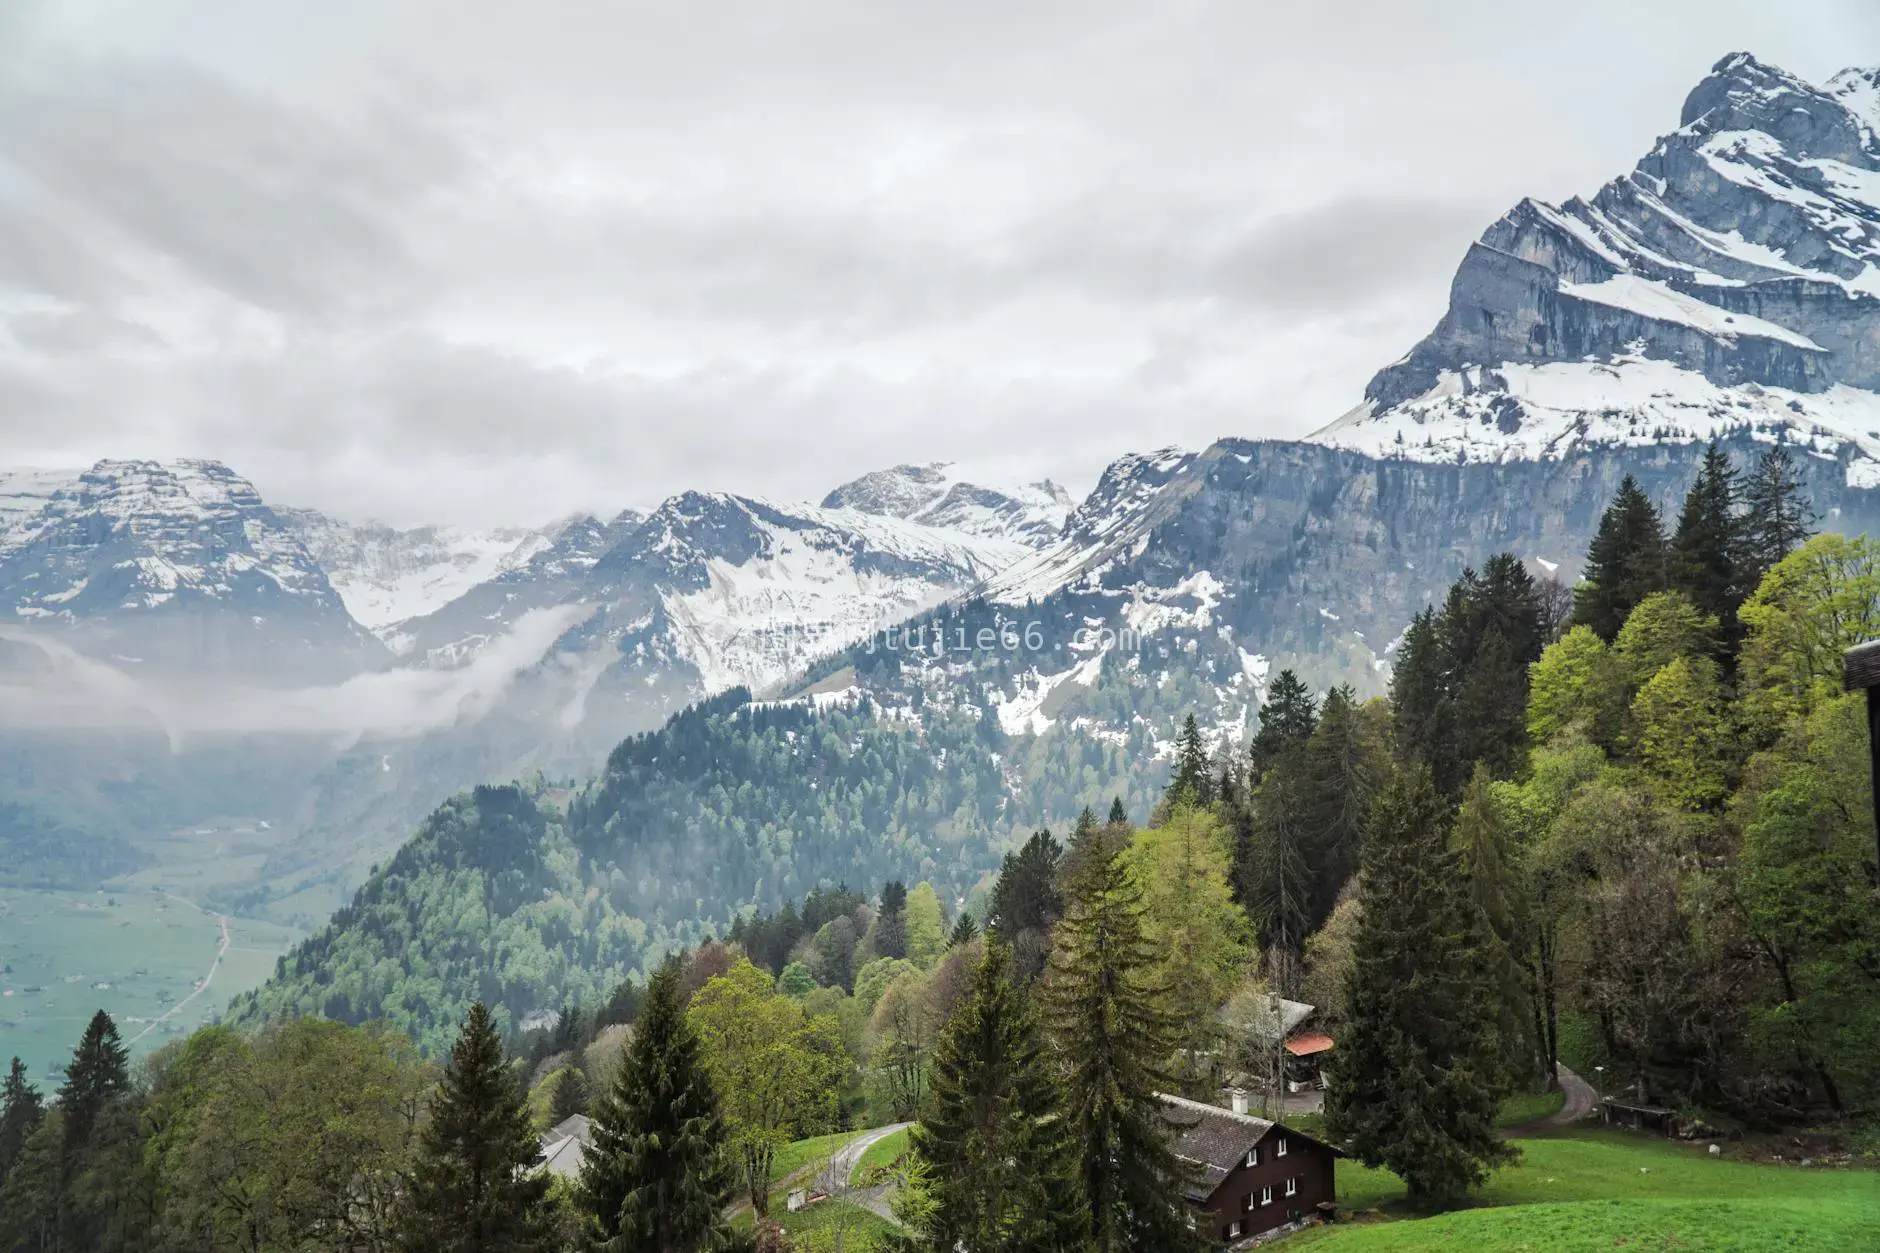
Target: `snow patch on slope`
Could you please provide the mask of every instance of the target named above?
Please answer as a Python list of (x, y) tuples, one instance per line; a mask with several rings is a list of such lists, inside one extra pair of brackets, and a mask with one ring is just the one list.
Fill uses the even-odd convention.
[(1826, 351), (1808, 337), (1752, 315), (1729, 312), (1636, 274), (1624, 273), (1594, 284), (1563, 281), (1558, 288), (1563, 294), (1625, 310), (1660, 321), (1683, 325), (1719, 339), (1732, 340), (1739, 334), (1772, 339), (1815, 352)]
[(1502, 462), (1559, 458), (1582, 446), (1645, 446), (1661, 443), (1705, 442), (1745, 430), (1772, 443), (1779, 438), (1817, 456), (1854, 456), (1846, 474), (1851, 486), (1880, 482), (1880, 395), (1841, 384), (1816, 394), (1754, 384), (1724, 387), (1665, 361), (1625, 356), (1613, 362), (1561, 362), (1536, 365), (1507, 364), (1490, 371), (1447, 371), (1427, 394), (1377, 414), (1369, 402), (1311, 438), (1318, 442), (1376, 457), (1447, 463)]

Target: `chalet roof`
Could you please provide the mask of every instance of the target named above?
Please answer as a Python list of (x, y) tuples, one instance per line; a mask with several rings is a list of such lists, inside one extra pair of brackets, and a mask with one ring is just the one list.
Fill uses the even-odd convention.
[(1334, 1048), (1334, 1041), (1330, 1035), (1320, 1032), (1310, 1032), (1293, 1037), (1285, 1042), (1285, 1048), (1288, 1053), (1294, 1056), (1302, 1057), (1330, 1051)]
[(1311, 1004), (1263, 995), (1240, 997), (1221, 1011), (1220, 1022), (1229, 1029), (1266, 1038), (1290, 1035), (1317, 1009)]
[(1172, 1149), (1177, 1156), (1200, 1167), (1199, 1176), (1187, 1190), (1188, 1199), (1198, 1202), (1205, 1201), (1260, 1140), (1275, 1125), (1272, 1121), (1167, 1094), (1157, 1094), (1168, 1110), (1167, 1119), (1176, 1130)]
[(577, 1138), (584, 1144), (592, 1143), (591, 1119), (585, 1114), (574, 1114), (561, 1122), (544, 1134), (544, 1141), (572, 1137)]
[(585, 1115), (577, 1114), (569, 1117), (542, 1135), (540, 1142), (543, 1159), (542, 1168), (561, 1176), (572, 1178), (579, 1175), (587, 1148), (592, 1142), (591, 1120)]

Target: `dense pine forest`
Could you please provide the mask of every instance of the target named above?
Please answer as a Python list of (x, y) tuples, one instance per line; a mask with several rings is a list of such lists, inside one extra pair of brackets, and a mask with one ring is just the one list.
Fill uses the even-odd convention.
[[(1842, 651), (1880, 634), (1880, 542), (1822, 532), (1780, 446), (1745, 468), (1714, 452), (1671, 521), (1628, 481), (1606, 511), (1577, 588), (1538, 581), (1514, 555), (1490, 556), (1405, 631), (1387, 699), (1275, 677), (1253, 738), (1214, 741), (1190, 718), (1154, 806), (1140, 804), (1140, 765), (1074, 823), (989, 852), (1001, 815), (997, 726), (936, 718), (943, 752), (860, 710), (752, 706), (737, 692), (618, 747), (593, 788), (482, 788), (442, 809), (338, 918), (230, 1016), (132, 1066), (110, 1018), (94, 1018), (52, 1093), (14, 1063), (0, 1108), (0, 1250), (622, 1249), (1176, 1250), (1203, 1247), (1164, 1095), (1214, 1102), (1229, 1084), (1278, 1100), (1274, 1039), (1260, 1024), (1277, 997), (1312, 1004), (1333, 1038), (1321, 1135), (1363, 1165), (1391, 1171), (1420, 1210), (1457, 1207), (1518, 1152), (1496, 1130), (1505, 1101), (1552, 1087), (1563, 1064), (1625, 1102), (1667, 1110), (1679, 1131), (1719, 1138), (1807, 1131), (1871, 1157), (1880, 1125), (1880, 890), (1864, 702), (1841, 687)], [(815, 1172), (814, 1136), (901, 1122), (913, 1125), (891, 1169), (893, 1224), (787, 1231), (783, 1198)], [(593, 1136), (577, 1174), (543, 1172), (539, 1134), (581, 1114)]]

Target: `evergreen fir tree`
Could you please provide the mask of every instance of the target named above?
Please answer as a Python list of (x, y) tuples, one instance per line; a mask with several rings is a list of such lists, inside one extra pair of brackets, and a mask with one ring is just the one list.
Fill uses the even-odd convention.
[(1212, 804), (1214, 800), (1214, 785), (1209, 756), (1192, 712), (1186, 718), (1176, 740), (1176, 761), (1174, 774), (1165, 793), (1165, 799), (1172, 805), (1186, 804), (1201, 806)]
[(878, 957), (906, 958), (906, 908), (907, 890), (903, 881), (895, 880), (884, 884), (880, 898), (881, 906), (875, 921), (874, 953)]
[(1414, 616), (1405, 632), (1393, 672), (1389, 695), (1396, 749), (1403, 761), (1430, 765), (1453, 758), (1453, 706), (1447, 687), (1447, 666), (1434, 609), (1426, 609)]
[(1157, 955), (1145, 936), (1142, 899), (1116, 848), (1093, 840), (1067, 884), (1065, 915), (1059, 924), (1044, 995), (1045, 1012), (1065, 1074), (1068, 1117), (1077, 1144), (1092, 1241), (1099, 1253), (1141, 1249), (1176, 1250), (1196, 1247), (1184, 1197), (1188, 1169), (1171, 1149), (1171, 1130), (1158, 1094), (1176, 1090), (1170, 1064), (1178, 1029), (1166, 1006), (1167, 991), (1151, 982)]
[(413, 1253), (539, 1249), (546, 1240), (548, 1176), (535, 1170), (541, 1155), (525, 1104), (506, 1072), (502, 1046), (493, 1018), (480, 1001), (469, 1010), (429, 1109), (400, 1217), (400, 1245)]
[(1259, 726), (1249, 749), (1253, 781), (1256, 785), (1286, 749), (1303, 743), (1311, 734), (1316, 725), (1317, 713), (1312, 693), (1291, 669), (1283, 669), (1275, 678), (1259, 711)]
[(1012, 949), (1020, 978), (1031, 979), (1042, 973), (1051, 945), (1052, 931), (1063, 909), (1058, 883), (1059, 867), (1065, 851), (1047, 828), (1034, 833), (1018, 851), (1006, 854), (991, 894), (985, 929)]
[(686, 1019), (678, 963), (668, 962), (648, 983), (635, 1034), (612, 1085), (594, 1104), (591, 1142), (579, 1180), (580, 1203), (599, 1227), (602, 1249), (617, 1253), (657, 1250), (661, 1253), (691, 1253), (725, 1246), (731, 1235), (722, 1213), (737, 1195), (737, 1179), (727, 1147), (728, 1138), (712, 1083), (702, 1063), (697, 1038)]
[(578, 1066), (570, 1065), (561, 1071), (552, 1095), (550, 1114), (550, 1126), (556, 1126), (574, 1115), (587, 1113), (590, 1099), (589, 1086), (585, 1075)]
[(1129, 817), (1121, 796), (1117, 795), (1113, 799), (1107, 821), (1111, 825), (1128, 825)]
[(948, 939), (948, 949), (956, 948), (971, 942), (978, 935), (978, 927), (970, 911), (962, 910), (955, 922)]
[(1719, 621), (1725, 651), (1733, 654), (1739, 638), (1736, 613), (1751, 589), (1744, 586), (1742, 525), (1737, 515), (1738, 496), (1737, 471), (1714, 443), (1708, 447), (1696, 480), (1687, 494), (1668, 553), (1667, 566), (1671, 588), (1681, 592), (1702, 613)]
[(1068, 1253), (1085, 1248), (1089, 1211), (1080, 1192), (1077, 1146), (1064, 1116), (1062, 1096), (1029, 1007), (1013, 982), (1009, 952), (994, 940), (975, 969), (966, 996), (948, 1020), (932, 1058), (932, 1096), (909, 1141), (925, 1165), (926, 1213), (915, 1244), (934, 1253)]
[(1512, 1153), (1496, 1134), (1493, 1120), (1509, 1087), (1498, 1032), (1500, 1009), (1480, 955), (1481, 935), (1466, 911), (1454, 857), (1447, 852), (1447, 809), (1423, 769), (1394, 778), (1378, 797), (1364, 857), (1362, 911), (1354, 943), (1354, 966), (1347, 985), (1347, 1027), (1332, 1058), (1325, 1108), (1327, 1130), (1368, 1166), (1385, 1166), (1405, 1180), (1413, 1205), (1433, 1209), (1453, 1204)]
[(108, 1013), (99, 1009), (89, 1022), (67, 1068), (65, 1081), (60, 1090), (59, 1105), (63, 1113), (63, 1135), (68, 1156), (82, 1149), (98, 1117), (108, 1104), (130, 1091), (126, 1052), (114, 1022)]
[(26, 1080), (26, 1069), (19, 1057), (13, 1056), (7, 1076), (0, 1086), (0, 1181), (4, 1181), (8, 1172), (23, 1150), (27, 1139), (40, 1124), (44, 1116), (44, 1102), (37, 1088)]
[(1431, 763), (1436, 787), (1447, 795), (1459, 790), (1476, 763), (1485, 763), (1497, 778), (1512, 778), (1526, 757), (1527, 736), (1525, 712), (1530, 659), (1519, 658), (1499, 628), (1491, 627), (1461, 673), (1454, 700), (1454, 751), (1451, 757)]
[(1582, 584), (1575, 588), (1574, 623), (1588, 625), (1608, 644), (1614, 639), (1632, 609), (1648, 594), (1665, 589), (1665, 544), (1659, 514), (1632, 476), (1626, 475), (1612, 503), (1603, 514), (1588, 553)]
[(1470, 921), (1480, 935), (1480, 953), (1499, 1014), (1497, 1025), (1503, 1059), (1510, 1075), (1522, 1083), (1539, 1076), (1542, 1051), (1540, 1019), (1530, 972), (1534, 946), (1529, 907), (1529, 892), (1514, 831), (1496, 795), (1487, 767), (1479, 765), (1464, 792), (1451, 837), (1451, 847), (1462, 883), (1465, 909), (1473, 915)]
[(1307, 853), (1311, 884), (1308, 932), (1318, 930), (1330, 915), (1341, 890), (1356, 872), (1373, 801), (1389, 772), (1387, 729), (1364, 711), (1349, 686), (1340, 686), (1327, 693), (1316, 730), (1303, 748), (1302, 821), (1310, 837)]
[(1314, 892), (1308, 854), (1309, 832), (1305, 823), (1309, 810), (1305, 793), (1305, 744), (1294, 744), (1275, 760), (1256, 790), (1251, 803), (1251, 837), (1245, 894), (1248, 909), (1258, 928), (1262, 947), (1274, 951), (1283, 996), (1296, 996), (1301, 952), (1310, 928)]
[(1751, 592), (1766, 572), (1812, 535), (1815, 514), (1803, 491), (1791, 453), (1779, 443), (1761, 457), (1742, 485), (1742, 499), (1746, 509), (1740, 525), (1746, 586)]

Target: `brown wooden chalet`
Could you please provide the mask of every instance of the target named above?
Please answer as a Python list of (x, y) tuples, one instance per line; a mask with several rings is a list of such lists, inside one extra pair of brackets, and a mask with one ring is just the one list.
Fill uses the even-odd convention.
[(1329, 1212), (1335, 1200), (1335, 1161), (1343, 1152), (1279, 1123), (1170, 1095), (1161, 1096), (1175, 1133), (1174, 1152), (1197, 1169), (1186, 1198), (1197, 1208), (1201, 1232), (1224, 1244), (1239, 1243), (1312, 1215)]

